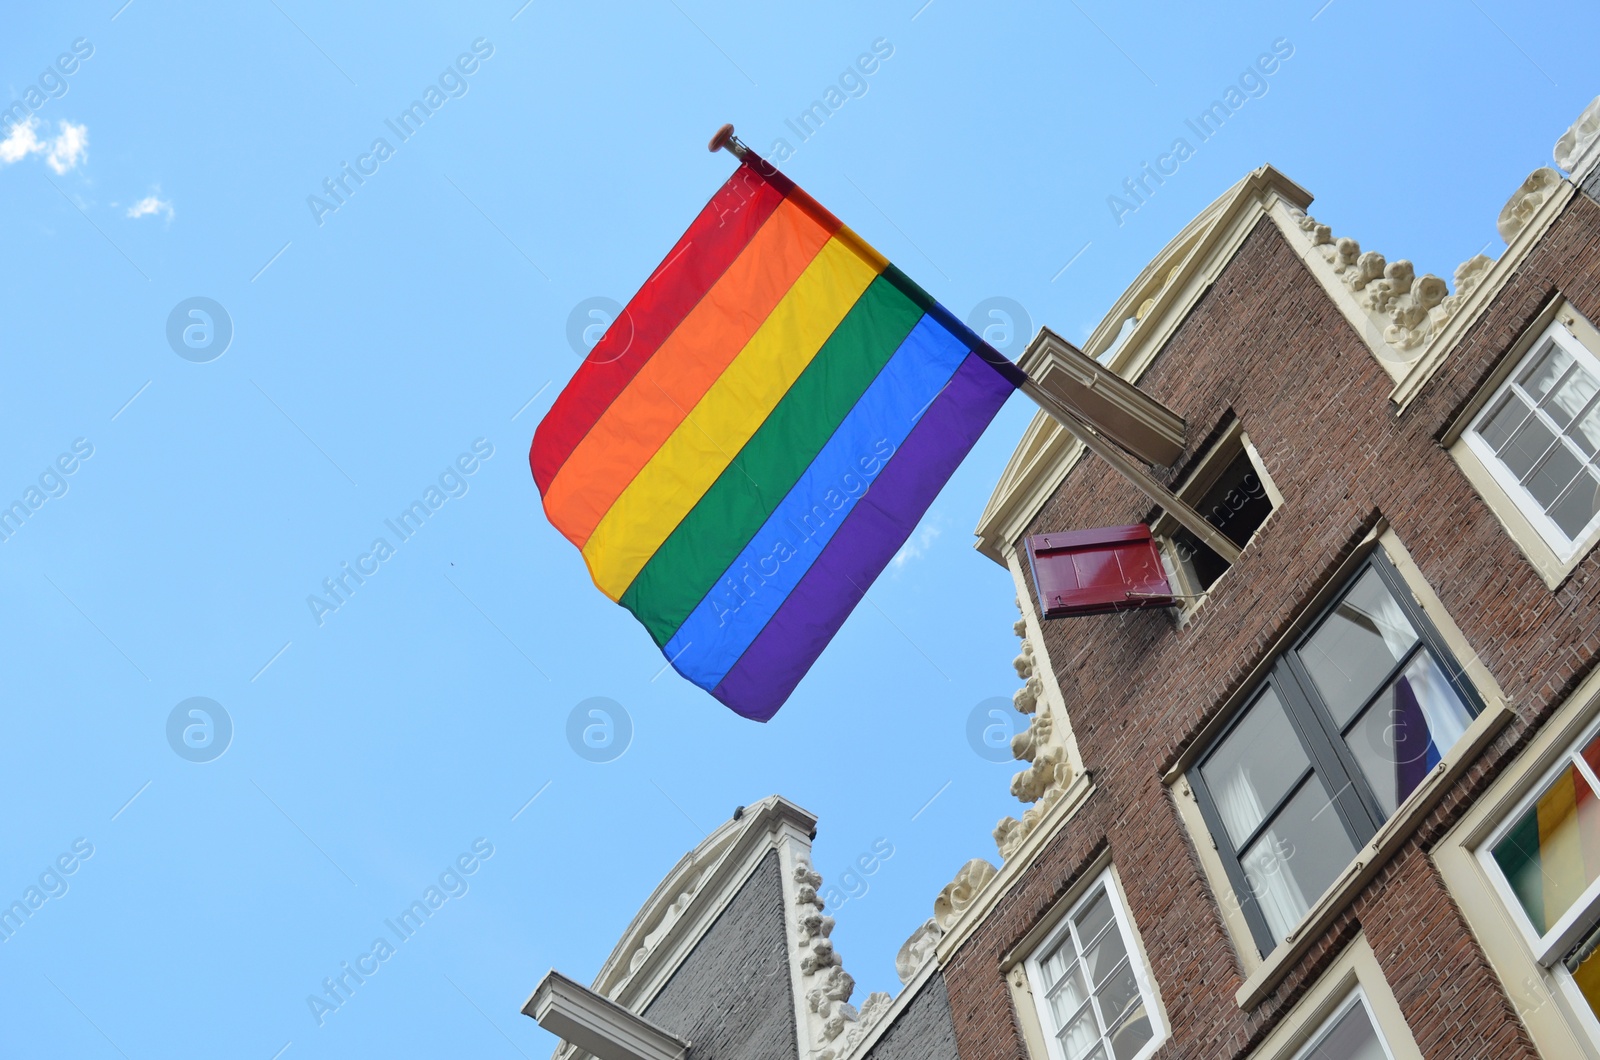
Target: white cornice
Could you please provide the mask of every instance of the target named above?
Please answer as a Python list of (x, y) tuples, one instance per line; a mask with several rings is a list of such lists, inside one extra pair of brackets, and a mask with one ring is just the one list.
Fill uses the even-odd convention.
[(577, 1048), (585, 1049), (598, 1060), (685, 1060), (691, 1044), (551, 969), (522, 1008), (523, 1013), (533, 1018), (544, 1028)]
[[(767, 854), (785, 845), (807, 850), (817, 822), (814, 815), (776, 794), (746, 808), (738, 819), (725, 822), (675, 865), (639, 911), (593, 982), (593, 991), (636, 1013), (645, 1009), (751, 877)], [(571, 1044), (564, 1044), (553, 1053), (553, 1060), (583, 1060), (586, 1054)]]
[[(1279, 200), (1302, 209), (1311, 202), (1311, 195), (1271, 166), (1264, 166), (1247, 175), (1206, 208), (1146, 266), (1083, 345), (1084, 353), (1099, 360), (1110, 350), (1128, 321), (1138, 319), (1136, 324), (1104, 363), (1111, 372), (1134, 384), (1236, 252), (1258, 220)], [(1083, 453), (1083, 445), (1043, 412), (1037, 413), (1011, 458), (978, 524), (976, 549), (1004, 566), (1004, 549), (1022, 533)]]

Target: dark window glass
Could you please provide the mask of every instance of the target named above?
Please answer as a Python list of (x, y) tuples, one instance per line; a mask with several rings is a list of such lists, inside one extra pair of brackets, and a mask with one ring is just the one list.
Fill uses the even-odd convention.
[[(1243, 547), (1272, 511), (1272, 503), (1247, 453), (1242, 449), (1193, 507), (1235, 544)], [(1202, 590), (1208, 589), (1229, 566), (1228, 562), (1203, 543), (1188, 530), (1181, 528), (1172, 535), (1174, 546), (1194, 585)]]

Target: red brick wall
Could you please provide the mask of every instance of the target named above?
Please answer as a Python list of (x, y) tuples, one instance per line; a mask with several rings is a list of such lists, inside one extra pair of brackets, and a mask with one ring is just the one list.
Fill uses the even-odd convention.
[[(1110, 847), (1174, 1029), (1161, 1057), (1235, 1057), (1253, 1047), (1355, 934), (1364, 929), (1425, 1057), (1534, 1057), (1517, 1016), (1425, 852), (1590, 667), (1600, 644), (1600, 553), (1589, 555), (1557, 594), (1549, 590), (1436, 439), (1557, 288), (1592, 320), (1600, 320), (1600, 206), (1580, 194), (1410, 409), (1398, 417), (1388, 399), (1393, 383), (1271, 222), (1262, 220), (1141, 381), (1141, 386), (1187, 418), (1192, 439), (1203, 439), (1234, 411), (1286, 500), (1188, 626), (1180, 631), (1166, 612), (1144, 612), (1046, 622), (1045, 637), (1096, 794), (947, 966), (946, 975), (961, 1055), (970, 1059), (1026, 1056), (999, 962), (1104, 845)], [(1519, 714), (1263, 1005), (1247, 1015), (1234, 1000), (1243, 975), (1213, 896), (1161, 775), (1262, 658), (1381, 512)], [(1152, 507), (1105, 465), (1087, 456), (1028, 530), (1029, 534), (1147, 520)]]

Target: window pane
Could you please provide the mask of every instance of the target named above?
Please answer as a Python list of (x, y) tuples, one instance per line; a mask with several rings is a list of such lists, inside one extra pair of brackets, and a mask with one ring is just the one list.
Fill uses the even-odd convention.
[(1477, 431), (1497, 453), (1503, 448), (1516, 429), (1529, 415), (1529, 407), (1517, 391), (1510, 391), (1502, 398), (1498, 407), (1479, 424)]
[(1077, 1060), (1086, 1054), (1099, 1043), (1101, 1037), (1098, 1024), (1091, 1007), (1085, 1007), (1082, 1013), (1058, 1035), (1058, 1039), (1068, 1060)]
[(1547, 339), (1541, 352), (1531, 367), (1524, 372), (1518, 381), (1519, 385), (1537, 400), (1542, 399), (1547, 393), (1552, 385), (1564, 375), (1572, 363), (1572, 357), (1553, 339)]
[(1535, 415), (1528, 418), (1499, 453), (1501, 459), (1520, 481), (1524, 480), (1551, 445), (1555, 437), (1554, 432)]
[(1417, 634), (1375, 569), (1367, 570), (1298, 652), (1338, 727), (1342, 728), (1417, 640)]
[(1077, 957), (1072, 947), (1071, 939), (1067, 938), (1057, 950), (1041, 963), (1047, 986), (1053, 985), (1059, 981), (1067, 971), (1076, 963)]
[(1075, 965), (1048, 998), (1056, 1026), (1066, 1026), (1081, 1007), (1088, 996), (1081, 965)]
[(1574, 366), (1565, 377), (1540, 404), (1558, 425), (1564, 429), (1594, 396), (1598, 388), (1594, 379), (1581, 366)]
[(1600, 485), (1593, 471), (1587, 470), (1578, 475), (1566, 492), (1549, 510), (1549, 515), (1567, 537), (1574, 541), (1579, 538), (1596, 513), (1600, 511)]
[(1124, 1022), (1111, 1033), (1110, 1037), (1115, 1060), (1131, 1060), (1152, 1039), (1154, 1032), (1149, 1018), (1142, 1005), (1130, 1011)]
[(1088, 950), (1084, 959), (1091, 981), (1097, 986), (1103, 984), (1127, 955), (1120, 932), (1112, 931), (1106, 933), (1100, 942)]
[(1595, 951), (1571, 973), (1583, 997), (1594, 1014), (1600, 1019), (1600, 951)]
[(1395, 681), (1372, 705), (1345, 738), (1387, 818), (1461, 737), (1473, 718), (1430, 653), (1422, 650)]
[[(1272, 503), (1247, 452), (1241, 448), (1202, 496), (1192, 501), (1197, 511), (1234, 543), (1243, 547), (1272, 512)], [(1173, 532), (1172, 539), (1179, 564), (1183, 566), (1190, 581), (1202, 591), (1209, 589), (1230, 564), (1186, 528)]]
[(1107, 1025), (1115, 1026), (1125, 1011), (1139, 1000), (1139, 988), (1131, 964), (1125, 961), (1118, 970), (1097, 993), (1101, 1014)]
[(1300, 1060), (1387, 1060), (1384, 1048), (1364, 1006), (1358, 1003), (1348, 1010), (1307, 1053), (1302, 1054)]
[(1113, 914), (1108, 896), (1103, 888), (1098, 888), (1092, 900), (1075, 915), (1073, 919), (1078, 931), (1078, 937), (1082, 945), (1089, 946), (1107, 925), (1111, 923)]
[(1592, 458), (1600, 447), (1600, 404), (1590, 410), (1569, 432), (1569, 436), (1585, 455)]
[(1508, 834), (1493, 847), (1493, 857), (1535, 930), (1543, 936), (1600, 875), (1600, 804), (1575, 765), (1569, 766), (1517, 821)]
[(1231, 839), (1237, 845), (1248, 839), (1280, 799), (1306, 772), (1309, 761), (1275, 691), (1270, 688), (1251, 706), (1250, 711), (1200, 769)]
[(1269, 925), (1275, 940), (1280, 941), (1297, 925), (1314, 902), (1353, 858), (1355, 847), (1347, 835), (1332, 803), (1332, 797), (1319, 777), (1313, 776), (1241, 859), (1249, 887)]
[(1552, 447), (1548, 455), (1527, 479), (1525, 486), (1543, 508), (1548, 511), (1583, 469), (1583, 463), (1566, 445), (1558, 444)]

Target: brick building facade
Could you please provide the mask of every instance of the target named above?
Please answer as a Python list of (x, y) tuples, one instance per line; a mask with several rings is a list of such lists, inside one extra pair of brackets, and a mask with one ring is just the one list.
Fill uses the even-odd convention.
[[(1506, 251), (1462, 264), (1450, 285), (1338, 237), (1305, 213), (1311, 197), (1270, 167), (1250, 174), (1198, 217), (1142, 273), (1079, 352), (1043, 331), (1022, 363), (1056, 352), (1126, 383), (1134, 424), (1181, 416), (1181, 455), (1151, 473), (1243, 549), (1231, 563), (1202, 544), (1134, 484), (1042, 412), (1023, 437), (978, 527), (979, 549), (1011, 571), (1020, 602), (1017, 706), (1032, 722), (1012, 746), (1026, 766), (1012, 785), (1025, 810), (995, 829), (1000, 858), (967, 863), (899, 954), (904, 990), (853, 1006), (809, 862), (810, 817), (777, 798), (723, 827), (688, 862), (713, 865), (684, 888), (669, 875), (595, 984), (595, 992), (692, 1044), (690, 1057), (917, 1058), (1363, 1060), (1600, 1056), (1600, 670), (1600, 454), (1600, 99), (1555, 146), (1558, 166), (1531, 174), (1497, 220)], [(1110, 612), (1059, 618), (1033, 539), (1111, 525), (1148, 524), (1174, 601), (1157, 608), (1138, 591)], [(791, 1004), (742, 1004), (760, 990)]]

